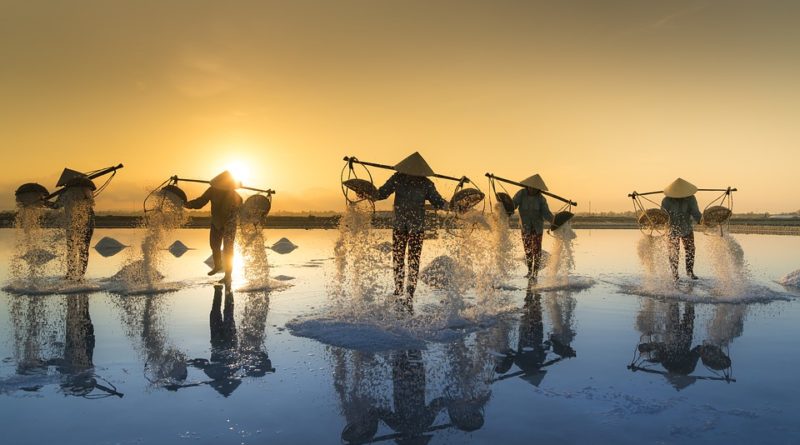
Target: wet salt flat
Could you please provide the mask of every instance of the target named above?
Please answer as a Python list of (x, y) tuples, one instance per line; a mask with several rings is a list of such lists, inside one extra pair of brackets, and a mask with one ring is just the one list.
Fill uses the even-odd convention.
[[(181, 255), (163, 251), (158, 267), (166, 282), (160, 293), (130, 292), (101, 279), (114, 275), (135, 256), (142, 230), (96, 230), (92, 245), (108, 235), (126, 247), (107, 257), (92, 248), (86, 284), (64, 288), (56, 279), (27, 289), (24, 283), (0, 293), (0, 420), (5, 443), (34, 444), (48, 442), (87, 444), (171, 443), (231, 444), (282, 443), (650, 443), (800, 443), (800, 425), (797, 420), (800, 314), (797, 289), (778, 282), (800, 267), (800, 237), (736, 234), (750, 278), (733, 282), (720, 261), (719, 241), (698, 233), (697, 284), (683, 278), (677, 290), (645, 274), (638, 230), (576, 230), (573, 273), (567, 283), (546, 282), (529, 289), (517, 232), (509, 234), (514, 249), (508, 278), (489, 282), (481, 271), (442, 290), (420, 283), (413, 315), (386, 303), (391, 271), (385, 245), (392, 234), (380, 229), (363, 246), (350, 246), (364, 263), (343, 264), (337, 230), (266, 230), (264, 235), (272, 280), (251, 293), (242, 259), (237, 257), (232, 298), (217, 292), (207, 273), (207, 231), (182, 229), (169, 233), (164, 245), (182, 242)], [(480, 264), (481, 254), (442, 237), (425, 243), (422, 268), (445, 253)], [(11, 229), (0, 231), (1, 282), (9, 284), (16, 237)], [(544, 249), (552, 251), (555, 239), (545, 236)]]

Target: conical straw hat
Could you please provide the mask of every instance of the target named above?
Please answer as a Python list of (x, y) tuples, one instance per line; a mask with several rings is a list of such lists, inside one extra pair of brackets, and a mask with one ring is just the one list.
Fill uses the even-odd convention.
[(534, 175), (529, 177), (520, 182), (522, 184), (530, 188), (537, 189), (543, 191), (547, 191), (548, 189), (546, 185), (543, 180), (539, 174)]
[(418, 152), (415, 152), (404, 159), (394, 166), (395, 170), (401, 173), (414, 176), (429, 176), (434, 175), (434, 172), (430, 166)]
[(218, 189), (225, 190), (235, 190), (239, 185), (230, 172), (226, 170), (221, 173), (212, 179), (211, 179), (210, 183), (211, 187)]
[(693, 195), (698, 191), (696, 186), (681, 178), (678, 178), (666, 187), (664, 188), (663, 192), (667, 197), (674, 198), (683, 198), (688, 197)]

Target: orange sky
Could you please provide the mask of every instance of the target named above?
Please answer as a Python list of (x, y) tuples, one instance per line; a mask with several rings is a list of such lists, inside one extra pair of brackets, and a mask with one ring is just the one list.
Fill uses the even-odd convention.
[[(275, 210), (342, 210), (339, 177), (343, 155), (392, 164), (418, 149), (437, 172), (483, 179), (486, 170), (518, 180), (540, 172), (552, 191), (580, 202), (579, 211), (631, 210), (626, 192), (660, 189), (679, 175), (702, 187), (738, 186), (735, 211), (797, 211), (800, 207), (797, 173), (800, 156), (800, 26), (800, 3), (792, 1), (435, 1), (87, 1), (57, 2), (0, 0), (0, 145), (8, 160), (0, 166), (0, 209), (13, 209), (13, 191), (22, 182), (39, 181), (52, 190), (63, 166), (86, 171), (121, 162), (127, 165), (97, 202), (100, 210), (137, 211), (147, 191), (173, 174), (208, 179), (232, 162), (247, 165), (253, 186), (276, 188)], [(450, 195), (453, 184), (437, 182), (443, 195)], [(699, 195), (701, 206), (712, 196)], [(186, 187), (192, 196), (201, 188)]]

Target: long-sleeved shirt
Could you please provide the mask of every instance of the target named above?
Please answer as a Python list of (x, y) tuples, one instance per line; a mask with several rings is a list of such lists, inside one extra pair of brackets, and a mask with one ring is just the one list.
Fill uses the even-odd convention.
[(210, 200), (211, 204), (212, 224), (218, 229), (225, 229), (227, 224), (235, 217), (238, 210), (242, 203), (242, 199), (236, 191), (232, 190), (223, 190), (209, 187), (201, 196), (186, 203), (185, 207), (191, 209), (199, 209), (204, 207)]
[(685, 198), (676, 198), (664, 197), (660, 207), (670, 215), (670, 235), (683, 237), (688, 236), (692, 233), (692, 218), (695, 222), (699, 222), (702, 216), (699, 210), (696, 198), (693, 195)]
[(517, 192), (513, 198), (514, 207), (519, 210), (522, 232), (529, 233), (543, 234), (545, 220), (549, 221), (553, 221), (553, 215), (549, 209), (546, 199), (541, 193), (529, 194), (527, 189), (522, 189)]
[(387, 198), (393, 193), (395, 194), (394, 205), (394, 211), (395, 217), (394, 228), (402, 230), (419, 231), (423, 230), (424, 218), (425, 211), (424, 206), (426, 199), (437, 209), (442, 209), (446, 207), (447, 203), (437, 191), (432, 181), (426, 177), (414, 176), (401, 173), (394, 173), (385, 184), (378, 189), (376, 200), (382, 200)]

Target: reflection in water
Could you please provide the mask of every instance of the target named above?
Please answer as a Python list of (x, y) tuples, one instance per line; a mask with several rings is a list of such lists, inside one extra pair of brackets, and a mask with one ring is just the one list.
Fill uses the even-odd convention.
[[(84, 294), (47, 298), (13, 297), (11, 308), (12, 321), (15, 343), (15, 359), (17, 366), (17, 375), (25, 377), (8, 379), (0, 384), (0, 390), (14, 390), (37, 391), (46, 384), (57, 382), (63, 394), (88, 398), (99, 398), (111, 396), (123, 397), (114, 386), (94, 373), (93, 355), (95, 344), (94, 328), (89, 311), (89, 296)], [(50, 373), (51, 368), (59, 374), (55, 375)], [(63, 324), (56, 321), (63, 318)]]
[[(641, 339), (636, 349), (632, 363), (628, 366), (629, 370), (663, 374), (676, 390), (681, 390), (700, 380), (722, 380), (728, 382), (735, 381), (731, 376), (731, 362), (727, 349), (732, 338), (741, 334), (743, 311), (739, 317), (736, 311), (729, 317), (726, 305), (717, 305), (715, 321), (709, 325), (709, 339), (701, 344), (692, 347), (694, 334), (695, 316), (695, 303), (665, 302), (646, 299), (637, 318), (636, 325), (641, 334)], [(699, 361), (715, 375), (711, 376), (693, 375)], [(653, 368), (658, 363), (664, 370)], [(681, 304), (684, 310), (681, 314)]]
[(144, 375), (151, 385), (157, 387), (170, 387), (174, 385), (179, 385), (187, 379), (186, 355), (170, 343), (167, 337), (165, 327), (161, 316), (165, 313), (166, 295), (156, 295), (141, 295), (115, 296), (114, 301), (120, 310), (119, 312), (126, 334), (133, 344), (144, 364)]
[[(518, 376), (537, 387), (542, 382), (547, 371), (544, 369), (566, 358), (576, 357), (576, 352), (571, 346), (575, 333), (573, 326), (573, 314), (576, 304), (575, 300), (568, 291), (551, 293), (547, 297), (548, 312), (551, 320), (552, 330), (546, 341), (542, 312), (542, 301), (541, 294), (533, 292), (533, 286), (529, 286), (518, 328), (518, 343), (516, 349), (509, 349), (505, 352), (505, 356), (497, 363), (496, 372), (503, 375), (497, 379), (502, 380)], [(508, 374), (514, 364), (518, 367), (519, 371)], [(556, 357), (548, 358), (549, 351), (553, 353)]]
[[(223, 300), (223, 286), (215, 286), (209, 321), (211, 350), (210, 359), (197, 358), (190, 361), (191, 366), (203, 371), (209, 379), (201, 384), (207, 384), (224, 397), (230, 396), (240, 385), (242, 377), (261, 377), (269, 373), (275, 372), (264, 346), (266, 321), (268, 312), (269, 300), (267, 293), (255, 293), (247, 294), (241, 327), (238, 333), (234, 316), (234, 293), (226, 292)], [(196, 386), (199, 384), (183, 385), (184, 386)]]
[[(454, 429), (468, 432), (480, 429), (484, 423), (484, 408), (491, 395), (490, 387), (495, 365), (491, 352), (507, 340), (507, 335), (497, 335), (496, 331), (484, 331), (444, 346), (441, 362), (427, 362), (419, 349), (399, 350), (384, 354), (378, 354), (334, 348), (330, 349), (334, 372), (334, 386), (341, 404), (342, 413), (347, 423), (341, 434), (341, 439), (347, 443), (369, 443), (393, 440), (397, 443), (427, 443), (436, 431)], [(393, 432), (378, 436), (381, 422)], [(436, 421), (441, 413), (446, 413), (449, 421), (437, 425)]]

